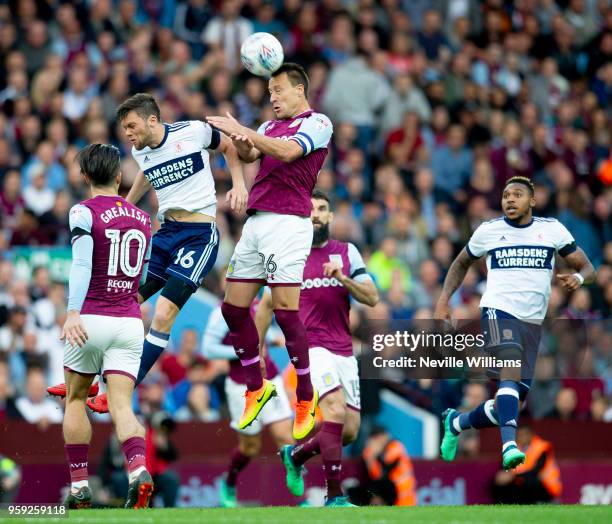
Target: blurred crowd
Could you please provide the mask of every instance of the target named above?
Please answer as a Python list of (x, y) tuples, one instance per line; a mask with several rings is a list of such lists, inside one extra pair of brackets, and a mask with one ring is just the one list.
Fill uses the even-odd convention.
[[(454, 257), (481, 222), (499, 214), (502, 183), (512, 175), (526, 175), (536, 183), (537, 215), (557, 217), (569, 229), (598, 269), (597, 283), (569, 295), (553, 284), (549, 316), (608, 320), (612, 303), (612, 180), (611, 118), (612, 104), (612, 8), (608, 0), (322, 0), (314, 3), (297, 0), (78, 1), (20, 0), (0, 4), (0, 417), (19, 417), (42, 424), (60, 421), (61, 411), (43, 390), (47, 384), (62, 381), (60, 330), (65, 310), (66, 283), (54, 281), (45, 267), (36, 267), (29, 282), (17, 277), (10, 257), (23, 246), (69, 246), (68, 209), (87, 195), (74, 159), (79, 148), (90, 142), (111, 142), (122, 150), (123, 193), (127, 191), (138, 169), (130, 154), (130, 146), (113, 118), (116, 107), (130, 94), (148, 90), (159, 99), (164, 121), (201, 119), (206, 115), (231, 113), (251, 128), (272, 117), (265, 80), (245, 73), (239, 59), (240, 43), (253, 31), (270, 31), (283, 42), (286, 60), (301, 63), (310, 74), (310, 105), (330, 116), (334, 124), (333, 144), (317, 184), (332, 196), (335, 216), (331, 234), (359, 246), (384, 299), (374, 310), (358, 309), (354, 318), (429, 318), (444, 278)], [(140, 391), (142, 410), (163, 408), (183, 419), (215, 420), (220, 414), (224, 366), (204, 361), (196, 332), (188, 330)], [(588, 380), (562, 381), (544, 365), (533, 399), (546, 398), (545, 407), (534, 399), (532, 416), (611, 420), (612, 392), (610, 358), (593, 362)], [(405, 397), (435, 412), (448, 405), (471, 407), (490, 394), (482, 383), (403, 383)], [(214, 295), (221, 292), (220, 276), (230, 257), (245, 217), (232, 214), (223, 201), (230, 181), (220, 154), (211, 160), (219, 195), (218, 222), (222, 240), (216, 269), (203, 283)], [(471, 268), (452, 305), (457, 318), (475, 318), (485, 276), (483, 263)], [(154, 213), (156, 200), (152, 190), (139, 205)], [(250, 164), (244, 172), (252, 180), (255, 167)]]

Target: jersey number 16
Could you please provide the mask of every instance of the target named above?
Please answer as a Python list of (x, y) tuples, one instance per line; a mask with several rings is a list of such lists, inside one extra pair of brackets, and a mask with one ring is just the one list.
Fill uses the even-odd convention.
[[(143, 232), (136, 229), (131, 229), (126, 231), (121, 238), (121, 231), (116, 229), (107, 229), (105, 232), (106, 237), (110, 239), (110, 248), (108, 270), (107, 272), (109, 276), (116, 276), (119, 266), (124, 274), (129, 277), (135, 277), (140, 273), (144, 259), (146, 244), (146, 238)], [(130, 261), (130, 251), (132, 240), (137, 242), (137, 254), (134, 266)]]

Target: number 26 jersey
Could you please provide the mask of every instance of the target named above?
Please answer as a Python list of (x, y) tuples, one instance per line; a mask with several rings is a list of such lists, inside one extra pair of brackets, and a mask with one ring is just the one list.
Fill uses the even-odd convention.
[(99, 195), (72, 207), (69, 216), (69, 224), (73, 240), (82, 235), (91, 235), (93, 242), (93, 251), (91, 277), (86, 297), (80, 313), (118, 317), (129, 317), (142, 318), (137, 298), (139, 282), (143, 270), (151, 239), (151, 223), (149, 215), (119, 196)]

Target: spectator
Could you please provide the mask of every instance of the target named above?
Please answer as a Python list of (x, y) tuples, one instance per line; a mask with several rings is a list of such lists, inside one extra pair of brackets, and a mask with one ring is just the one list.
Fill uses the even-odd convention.
[(374, 278), (378, 287), (385, 292), (390, 289), (392, 280), (398, 278), (403, 291), (407, 291), (410, 286), (410, 272), (408, 268), (397, 256), (397, 242), (394, 238), (386, 237), (381, 243), (381, 249), (373, 253), (367, 266), (368, 272), (370, 272)]
[(55, 199), (55, 192), (47, 186), (47, 182), (45, 168), (43, 164), (36, 164), (30, 171), (31, 184), (23, 190), (23, 195), (26, 207), (30, 208), (38, 217), (52, 209)]
[(409, 111), (417, 114), (421, 122), (428, 123), (431, 116), (431, 108), (424, 94), (421, 89), (415, 86), (411, 76), (405, 73), (401, 73), (396, 76), (394, 82), (392, 91), (390, 92), (384, 107), (381, 123), (381, 132), (386, 132), (401, 125), (401, 116)]
[(521, 425), (517, 431), (517, 445), (526, 455), (525, 462), (510, 472), (506, 471), (500, 471), (496, 474), (493, 487), (494, 499), (496, 503), (507, 504), (532, 504), (549, 502), (560, 497), (562, 492), (562, 486), (559, 466), (556, 461), (552, 444), (536, 435), (529, 426)]
[(459, 197), (460, 200), (465, 200), (460, 195), (471, 174), (473, 161), (472, 153), (465, 146), (465, 132), (462, 126), (458, 125), (453, 125), (449, 127), (445, 144), (434, 147), (431, 157), (431, 164), (434, 175), (435, 186), (452, 194), (455, 198)]
[(368, 482), (365, 488), (366, 493), (370, 494), (371, 498), (370, 504), (377, 505), (416, 506), (416, 482), (414, 476), (412, 463), (403, 445), (397, 440), (393, 439), (389, 433), (383, 427), (374, 427), (363, 451), (363, 457), (368, 473)]
[(154, 496), (159, 494), (163, 501), (164, 507), (175, 507), (180, 483), (177, 473), (170, 469), (170, 464), (178, 459), (179, 453), (169, 437), (175, 428), (175, 422), (165, 412), (159, 411), (153, 415), (147, 428), (146, 439), (146, 457), (147, 469), (152, 475), (155, 487)]
[(212, 18), (205, 28), (203, 35), (204, 43), (209, 46), (212, 52), (218, 54), (221, 58), (223, 64), (231, 71), (235, 72), (240, 70), (239, 52), (242, 42), (253, 32), (252, 23), (247, 19), (239, 15), (243, 4), (242, 0), (226, 0), (221, 5), (221, 14)]
[(385, 78), (380, 74), (371, 70), (368, 64), (367, 57), (362, 53), (358, 52), (356, 56), (339, 65), (331, 72), (323, 101), (323, 109), (333, 120), (354, 125), (357, 131), (356, 144), (362, 151), (370, 151), (377, 121), (376, 114), (383, 106), (389, 93), (389, 87)]
[(56, 402), (47, 397), (46, 388), (47, 384), (42, 370), (38, 368), (33, 368), (28, 371), (26, 379), (26, 394), (17, 399), (16, 406), (23, 418), (28, 422), (36, 424), (43, 430), (51, 423), (61, 423), (63, 418), (62, 410)]

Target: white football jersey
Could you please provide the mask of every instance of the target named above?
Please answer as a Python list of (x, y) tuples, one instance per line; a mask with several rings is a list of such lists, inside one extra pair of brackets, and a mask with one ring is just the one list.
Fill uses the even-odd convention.
[(574, 239), (568, 230), (557, 219), (534, 217), (531, 223), (521, 226), (514, 225), (505, 218), (501, 217), (481, 224), (473, 234), (466, 247), (468, 254), (475, 259), (485, 255), (488, 271), (486, 290), (480, 301), (480, 308), (493, 308), (501, 310), (523, 320), (540, 323), (545, 317), (551, 290), (551, 283), (556, 251), (562, 256), (566, 256), (577, 249)]
[(165, 134), (163, 140), (157, 147), (153, 148), (147, 146), (141, 150), (132, 149), (132, 155), (156, 192), (159, 203), (158, 219), (162, 220), (165, 212), (171, 209), (180, 209), (192, 212), (201, 212), (214, 216), (216, 209), (216, 198), (214, 181), (210, 166), (208, 149), (216, 149), (220, 142), (220, 133), (205, 122), (195, 120), (164, 124)]

